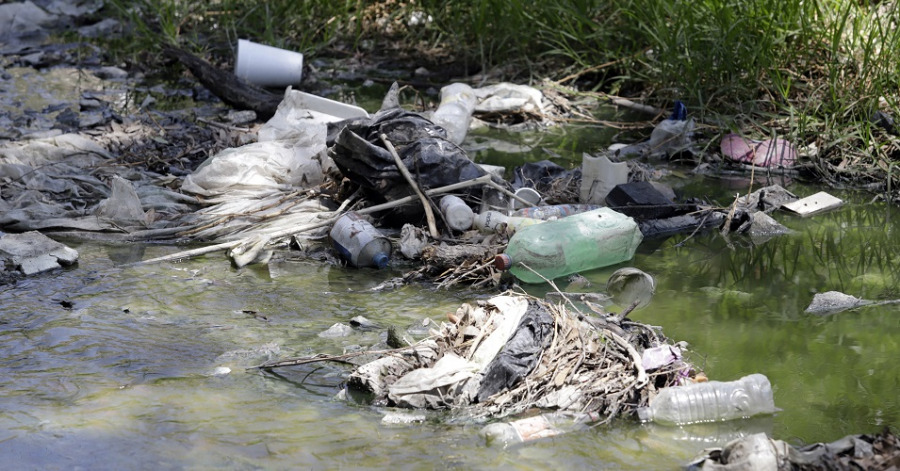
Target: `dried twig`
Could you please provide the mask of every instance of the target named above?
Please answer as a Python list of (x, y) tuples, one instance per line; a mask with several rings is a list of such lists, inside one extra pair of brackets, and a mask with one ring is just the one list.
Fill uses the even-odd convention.
[[(205, 247), (180, 252), (139, 262), (125, 266), (142, 265), (153, 263), (185, 259), (222, 250), (227, 250), (246, 242), (248, 238), (225, 242)], [(289, 236), (327, 226), (333, 225), (340, 215), (334, 215), (319, 222), (293, 228), (270, 232), (264, 232), (263, 235), (268, 235), (272, 239)], [(427, 190), (426, 194), (432, 195), (445, 193), (472, 186), (487, 184), (490, 180), (490, 175), (485, 175), (478, 178), (445, 186), (440, 188)], [(358, 210), (359, 214), (367, 214), (382, 211), (396, 207), (415, 201), (414, 195), (400, 199)]]
[(437, 229), (431, 203), (419, 187), (418, 183), (414, 179), (402, 161), (392, 143), (388, 140), (386, 135), (382, 133), (379, 137), (387, 149), (393, 157), (396, 165), (403, 176), (418, 196), (422, 203), (425, 213), (430, 233), (433, 239), (439, 239), (440, 235)]

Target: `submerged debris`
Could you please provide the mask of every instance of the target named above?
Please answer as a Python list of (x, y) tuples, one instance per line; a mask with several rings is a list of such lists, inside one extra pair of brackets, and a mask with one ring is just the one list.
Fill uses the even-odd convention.
[(835, 470), (896, 470), (900, 459), (900, 441), (890, 430), (886, 429), (877, 435), (850, 435), (830, 443), (817, 443), (801, 447), (795, 447), (783, 441), (770, 438), (763, 433), (754, 434), (730, 442), (724, 447), (705, 450), (702, 454), (684, 468), (688, 470), (747, 470), (751, 469), (806, 470), (818, 470), (822, 469)]
[(643, 367), (641, 351), (672, 344), (653, 327), (595, 314), (589, 315), (528, 296), (510, 292), (475, 304), (464, 304), (427, 339), (358, 367), (349, 377), (348, 387), (372, 394), (374, 404), (411, 408), (452, 409), (471, 420), (495, 419), (518, 414), (537, 408), (589, 415), (599, 422), (607, 422), (619, 416), (633, 415), (638, 407), (645, 406), (653, 389), (687, 380), (693, 368), (679, 357), (650, 373)]

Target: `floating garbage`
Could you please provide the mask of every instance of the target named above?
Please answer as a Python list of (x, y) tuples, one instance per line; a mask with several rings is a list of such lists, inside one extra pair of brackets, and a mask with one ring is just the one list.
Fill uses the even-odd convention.
[(596, 205), (574, 204), (562, 204), (558, 205), (540, 206), (518, 209), (511, 214), (512, 217), (522, 217), (546, 220), (551, 220), (573, 215), (579, 213), (595, 210), (601, 207)]
[(508, 216), (496, 211), (485, 211), (475, 216), (474, 221), (474, 226), (482, 232), (488, 232), (512, 234), (519, 229), (532, 225), (544, 222), (544, 220), (532, 217), (516, 216)]
[(461, 83), (453, 83), (442, 88), (440, 92), (441, 101), (438, 107), (431, 116), (432, 121), (446, 130), (448, 140), (458, 145), (462, 143), (467, 134), (471, 117), (477, 102), (474, 90), (468, 85)]
[(676, 204), (665, 196), (649, 181), (620, 184), (611, 189), (606, 198), (606, 204), (610, 208), (634, 218), (639, 221), (651, 219), (659, 219), (671, 217), (690, 210)]
[(747, 418), (761, 414), (771, 414), (778, 411), (774, 404), (773, 394), (769, 380), (763, 374), (752, 374), (735, 381), (728, 382), (714, 381), (702, 382), (664, 388), (660, 390), (656, 396), (650, 399), (649, 407), (638, 408), (638, 414), (641, 420), (680, 425), (702, 422), (709, 422)]
[(511, 238), (504, 253), (495, 257), (495, 266), (501, 270), (509, 270), (521, 281), (529, 283), (541, 283), (561, 276), (611, 265), (631, 259), (642, 239), (642, 235), (635, 221), (631, 218), (608, 208), (601, 208), (561, 219), (521, 228)]
[(779, 469), (842, 470), (858, 469), (875, 470), (887, 470), (896, 469), (896, 465), (900, 460), (900, 439), (886, 427), (880, 434), (849, 435), (829, 443), (817, 443), (796, 447), (781, 440), (770, 438), (764, 433), (757, 433), (736, 439), (721, 447), (705, 449), (701, 455), (691, 461), (684, 469), (691, 471), (708, 470), (772, 470)]
[[(649, 381), (639, 351), (669, 343), (665, 337), (654, 331), (652, 344), (648, 336), (627, 334), (629, 330), (644, 332), (650, 327), (635, 322), (620, 326), (613, 320), (606, 323), (590, 322), (576, 311), (567, 311), (563, 304), (554, 304), (516, 293), (507, 293), (473, 304), (465, 303), (425, 339), (359, 366), (349, 376), (348, 387), (373, 394), (373, 403), (389, 406), (451, 410), (470, 420), (497, 419), (520, 414), (534, 407), (546, 410), (560, 430), (574, 430), (578, 423), (608, 421), (621, 414), (634, 414), (638, 406), (647, 404), (645, 390)], [(690, 366), (682, 362), (676, 367), (661, 367), (656, 370), (660, 382), (674, 383)], [(299, 360), (285, 360), (259, 365), (263, 368), (295, 365)], [(572, 427), (561, 425), (568, 421)]]
[(452, 229), (458, 231), (465, 231), (472, 227), (474, 219), (474, 214), (471, 208), (460, 198), (453, 195), (447, 195), (441, 198), (439, 205), (448, 226)]
[(835, 197), (825, 192), (819, 192), (810, 196), (784, 204), (782, 207), (787, 210), (802, 216), (806, 217), (821, 213), (830, 210), (835, 209), (843, 205), (843, 200)]
[(607, 293), (613, 302), (624, 308), (633, 306), (636, 309), (646, 307), (650, 302), (655, 292), (655, 281), (652, 276), (636, 268), (630, 267), (626, 267), (617, 270), (610, 276), (607, 282)]
[(589, 204), (605, 204), (609, 192), (618, 185), (628, 183), (630, 172), (627, 162), (612, 162), (606, 155), (592, 156), (584, 153), (581, 167), (582, 177), (579, 192), (579, 202)]
[(342, 257), (351, 265), (355, 267), (367, 267), (384, 268), (389, 262), (392, 248), (390, 240), (384, 236), (370, 223), (358, 214), (354, 212), (348, 212), (338, 219), (331, 230), (330, 235), (335, 247)]
[(720, 146), (722, 155), (733, 161), (761, 167), (790, 167), (796, 165), (797, 151), (794, 145), (785, 139), (778, 138), (763, 140), (752, 140), (733, 133), (723, 137)]

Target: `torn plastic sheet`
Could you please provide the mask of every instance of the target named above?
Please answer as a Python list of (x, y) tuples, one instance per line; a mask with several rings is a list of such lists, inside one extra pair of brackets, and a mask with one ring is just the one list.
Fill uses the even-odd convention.
[(477, 401), (480, 402), (497, 393), (510, 388), (515, 385), (531, 372), (538, 361), (542, 352), (552, 338), (554, 325), (553, 317), (537, 303), (529, 303), (528, 308), (515, 331), (491, 363), (485, 368), (484, 373), (477, 396)]
[[(324, 181), (324, 169), (330, 165), (324, 153), (326, 127), (322, 122), (298, 126), (302, 134), (289, 133), (287, 139), (262, 141), (224, 150), (206, 160), (191, 174), (186, 177), (182, 185), (182, 190), (208, 197), (215, 202), (227, 201), (236, 198), (250, 198), (268, 195), (275, 191), (287, 191), (310, 188)], [(278, 112), (272, 119), (278, 119)]]
[(790, 167), (795, 165), (798, 155), (796, 147), (790, 142), (781, 138), (762, 140), (752, 140), (733, 133), (723, 137), (720, 144), (722, 155), (733, 161), (764, 167)]
[(461, 395), (449, 392), (456, 386), (474, 376), (478, 369), (476, 365), (456, 355), (449, 353), (440, 358), (434, 365), (428, 368), (420, 368), (409, 372), (392, 384), (389, 388), (389, 396), (399, 407), (424, 408), (430, 408), (434, 409), (452, 406), (454, 399)]
[(479, 100), (475, 107), (475, 113), (500, 113), (523, 112), (544, 116), (543, 97), (543, 92), (529, 86), (503, 82), (497, 84), (479, 88), (474, 90), (475, 95)]
[(0, 237), (0, 262), (7, 258), (25, 275), (30, 275), (58, 268), (75, 263), (79, 256), (77, 251), (51, 239), (36, 231), (30, 231), (20, 234), (6, 234)]
[[(326, 153), (327, 123), (329, 119), (302, 108), (304, 102), (297, 92), (288, 89), (274, 116), (258, 131), (259, 141), (239, 147), (227, 149), (211, 157), (184, 179), (182, 190), (202, 195), (215, 204), (183, 217), (186, 222), (204, 227), (186, 234), (199, 239), (225, 241), (265, 232), (271, 233), (320, 221), (321, 217), (330, 216), (333, 208), (325, 207), (319, 199), (306, 199), (302, 192), (321, 184), (334, 164)], [(250, 253), (235, 258), (239, 265), (249, 260), (257, 260), (256, 255), (265, 254), (264, 247), (256, 243)], [(312, 237), (323, 234), (328, 228), (305, 234)]]
[[(124, 231), (165, 228), (171, 225), (170, 219), (182, 213), (186, 207), (186, 197), (161, 189), (154, 183), (154, 174), (137, 172), (117, 166), (105, 149), (87, 137), (74, 134), (64, 134), (48, 138), (11, 143), (0, 149), (0, 175), (5, 181), (0, 227), (12, 231), (59, 229), (72, 229), (80, 231)], [(152, 207), (145, 207), (140, 200), (140, 194), (153, 195)], [(154, 209), (156, 216), (148, 219), (143, 216), (147, 209)]]

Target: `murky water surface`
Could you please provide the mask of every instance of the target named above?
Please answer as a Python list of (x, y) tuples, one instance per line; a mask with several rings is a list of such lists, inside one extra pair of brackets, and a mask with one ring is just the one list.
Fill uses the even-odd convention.
[[(505, 468), (530, 469), (595, 467), (641, 469), (677, 468), (702, 448), (738, 435), (760, 430), (795, 444), (834, 440), (848, 434), (879, 431), (883, 426), (898, 423), (900, 308), (888, 305), (823, 317), (803, 314), (814, 292), (835, 289), (869, 299), (900, 297), (896, 287), (900, 255), (894, 236), (899, 229), (890, 207), (865, 203), (866, 195), (843, 194), (851, 203), (838, 211), (808, 219), (777, 215), (797, 233), (754, 246), (739, 236), (729, 240), (710, 234), (646, 242), (631, 264), (655, 275), (660, 287), (651, 305), (631, 315), (639, 321), (662, 326), (669, 337), (691, 343), (693, 361), (703, 365), (710, 378), (729, 380), (754, 372), (766, 373), (774, 385), (776, 404), (784, 410), (773, 417), (708, 426), (675, 428), (640, 425), (630, 421), (508, 450), (489, 447), (477, 436), (477, 427), (445, 424), (437, 414), (421, 425), (387, 425), (381, 422), (386, 410), (334, 400), (348, 369), (340, 364), (323, 363), (265, 372), (244, 369), (268, 358), (339, 352), (356, 345), (369, 346), (381, 341), (379, 331), (330, 340), (316, 334), (360, 314), (384, 326), (417, 327), (426, 317), (439, 322), (461, 303), (490, 293), (444, 292), (413, 285), (389, 292), (371, 291), (378, 283), (403, 272), (402, 267), (381, 271), (348, 269), (309, 261), (283, 260), (265, 268), (235, 270), (219, 255), (185, 262), (122, 268), (123, 263), (177, 251), (178, 247), (154, 246), (135, 248), (69, 242), (82, 253), (78, 267), (35, 277), (0, 291), (0, 359), (0, 456), (28, 467), (281, 468)], [(586, 273), (599, 291), (617, 266)], [(547, 288), (529, 287), (539, 295)]]
[[(899, 422), (900, 306), (887, 304), (821, 318), (803, 313), (816, 291), (838, 290), (867, 299), (897, 299), (900, 262), (896, 208), (870, 202), (871, 194), (836, 193), (849, 203), (837, 211), (803, 220), (780, 212), (775, 217), (796, 232), (755, 246), (743, 237), (703, 234), (645, 241), (630, 264), (656, 276), (659, 292), (649, 306), (630, 317), (663, 328), (668, 337), (692, 344), (691, 359), (713, 379), (729, 380), (758, 371), (770, 377), (781, 412), (772, 417), (693, 427), (662, 427), (627, 421), (506, 450), (486, 445), (474, 426), (447, 423), (439, 413), (416, 425), (389, 425), (381, 420), (390, 411), (334, 399), (351, 367), (335, 363), (319, 363), (264, 372), (246, 368), (269, 359), (342, 351), (381, 343), (384, 328), (337, 339), (318, 336), (331, 325), (361, 315), (381, 325), (420, 331), (424, 319), (440, 321), (463, 302), (493, 294), (488, 292), (438, 291), (417, 284), (386, 292), (371, 289), (413, 266), (397, 264), (384, 271), (352, 269), (283, 257), (267, 266), (234, 270), (221, 253), (183, 262), (131, 267), (127, 263), (175, 252), (183, 247), (106, 245), (67, 241), (82, 254), (77, 267), (31, 278), (0, 290), (0, 458), (24, 468), (281, 469), (550, 469), (676, 469), (702, 449), (759, 430), (794, 444), (832, 441), (849, 434), (874, 432)], [(582, 152), (610, 138), (597, 129), (583, 128), (536, 136), (499, 136), (523, 147), (507, 152), (487, 149), (476, 134), (471, 142), (475, 160), (510, 166), (529, 160), (553, 158), (566, 167), (578, 164)], [(738, 191), (747, 192), (746, 181), (672, 177), (667, 182), (684, 194), (713, 198), (726, 206)], [(599, 292), (617, 265), (585, 274)], [(804, 197), (818, 190), (793, 184), (790, 189)], [(529, 286), (529, 292), (542, 296), (547, 287)]]

